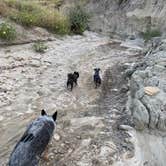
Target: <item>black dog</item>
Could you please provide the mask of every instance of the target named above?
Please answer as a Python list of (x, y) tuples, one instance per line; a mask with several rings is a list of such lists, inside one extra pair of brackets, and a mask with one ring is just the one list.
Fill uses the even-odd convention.
[(30, 124), (22, 137), (15, 147), (10, 157), (9, 166), (37, 166), (39, 162), (39, 158), (40, 158), (42, 154), (45, 150), (48, 144), (52, 137), (55, 126), (55, 122), (57, 117), (57, 112), (55, 112), (52, 116), (48, 116), (44, 110), (41, 111), (41, 116)]
[(79, 77), (79, 72), (77, 72), (75, 71), (73, 75), (74, 77), (74, 82), (76, 86), (77, 84), (77, 80)]
[(77, 80), (79, 77), (79, 72), (74, 71), (76, 72), (72, 73), (69, 73), (68, 76), (67, 85), (67, 89), (70, 85), (70, 90), (72, 91), (74, 83), (76, 86), (77, 84)]
[(99, 87), (101, 84), (101, 78), (99, 74), (100, 68), (96, 68), (95, 67), (94, 72), (95, 70), (94, 77), (95, 88)]

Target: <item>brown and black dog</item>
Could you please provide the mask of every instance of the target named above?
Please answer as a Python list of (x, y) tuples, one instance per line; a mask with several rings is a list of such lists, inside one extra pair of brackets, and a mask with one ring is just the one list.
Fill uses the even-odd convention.
[(67, 87), (68, 89), (70, 85), (70, 89), (72, 92), (74, 84), (77, 85), (77, 80), (79, 77), (79, 72), (74, 71), (76, 72), (72, 73), (70, 73), (66, 76), (68, 76), (67, 83)]

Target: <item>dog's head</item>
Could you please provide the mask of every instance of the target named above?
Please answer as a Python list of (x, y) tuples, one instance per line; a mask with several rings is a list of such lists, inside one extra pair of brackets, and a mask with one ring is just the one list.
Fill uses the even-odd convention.
[(75, 71), (74, 74), (78, 79), (79, 77), (79, 72)]
[(98, 73), (100, 73), (98, 72), (102, 69), (98, 68), (95, 68), (94, 71)]
[(51, 118), (55, 121), (53, 122), (56, 122), (57, 116), (57, 111), (55, 112), (54, 113), (52, 116), (48, 116), (45, 110), (43, 108), (41, 111), (41, 116), (53, 117)]

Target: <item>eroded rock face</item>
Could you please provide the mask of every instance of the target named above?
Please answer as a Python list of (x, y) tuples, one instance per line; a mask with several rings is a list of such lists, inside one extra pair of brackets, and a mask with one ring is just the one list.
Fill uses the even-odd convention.
[(110, 0), (97, 0), (99, 1), (94, 0), (90, 0), (90, 2), (87, 6), (87, 7), (92, 14), (92, 17), (90, 25), (91, 29), (106, 34), (112, 34), (116, 33), (122, 35), (120, 36), (126, 37), (126, 33), (128, 35), (136, 35), (140, 32), (146, 31), (147, 27), (156, 28), (164, 32), (166, 25), (165, 23), (166, 5), (164, 0)]
[[(137, 70), (132, 76), (130, 83), (130, 92), (128, 104), (128, 108), (133, 116), (135, 124), (137, 129), (141, 129), (141, 130), (147, 127), (151, 129), (157, 129), (162, 131), (166, 131), (166, 125), (165, 121), (166, 117), (165, 113), (166, 109), (166, 92), (165, 88), (166, 80), (166, 54), (164, 51), (160, 51), (156, 52), (156, 50), (154, 50), (151, 55), (149, 55), (146, 59), (148, 66), (145, 70)], [(148, 90), (153, 92), (146, 93), (148, 89), (145, 87), (153, 87)], [(164, 44), (163, 44), (159, 47), (161, 48)]]

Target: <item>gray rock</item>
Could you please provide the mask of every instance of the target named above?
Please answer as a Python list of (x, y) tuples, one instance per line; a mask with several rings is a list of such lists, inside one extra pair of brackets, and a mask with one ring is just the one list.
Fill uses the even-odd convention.
[(144, 105), (142, 104), (140, 100), (134, 99), (133, 104), (133, 109), (134, 107), (133, 114), (133, 119), (135, 123), (137, 129), (141, 130), (145, 128), (149, 123), (149, 116), (148, 111)]
[[(123, 1), (121, 0), (121, 2), (117, 0), (97, 0), (99, 1), (90, 0), (86, 7), (90, 13), (94, 13), (89, 24), (90, 29), (94, 31), (97, 31), (101, 33), (106, 34), (110, 36), (114, 36), (119, 35), (123, 38), (129, 38), (132, 40), (139, 36), (140, 36), (140, 32), (146, 32), (149, 27), (151, 27), (160, 31), (165, 35), (165, 30), (166, 26), (165, 19), (166, 7), (165, 0), (160, 0), (159, 2), (155, 0), (152, 0), (148, 2), (145, 0), (129, 0)], [(161, 44), (161, 40), (160, 36), (158, 37), (154, 37), (152, 43), (154, 48), (155, 48)], [(157, 22), (156, 20), (157, 17)]]
[(162, 131), (166, 131), (166, 125), (165, 121), (166, 119), (166, 115), (162, 114), (160, 114), (158, 118), (157, 128)]
[[(140, 70), (138, 67), (135, 72), (132, 74), (130, 84), (130, 91), (128, 100), (127, 105), (127, 107), (133, 118), (135, 125), (136, 129), (142, 130), (147, 127), (152, 129), (156, 129), (162, 131), (166, 131), (166, 127), (165, 120), (166, 122), (166, 117), (163, 112), (164, 110), (165, 112), (166, 99), (165, 101), (166, 95), (166, 69), (164, 63), (166, 59), (163, 58), (163, 54), (159, 53), (153, 53), (153, 52), (148, 56), (148, 60), (146, 59), (148, 66), (144, 69), (146, 70)], [(143, 88), (147, 86), (158, 87), (160, 90), (160, 92), (154, 95), (150, 96), (146, 95)]]

